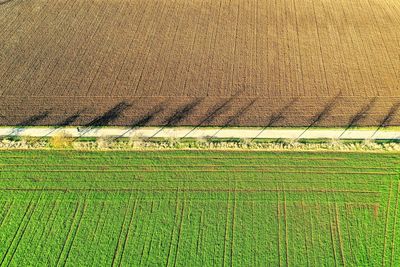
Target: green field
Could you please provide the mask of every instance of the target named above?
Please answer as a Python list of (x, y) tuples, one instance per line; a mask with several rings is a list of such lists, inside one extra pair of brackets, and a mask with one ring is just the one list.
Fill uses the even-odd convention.
[(210, 152), (190, 151), (154, 152), (88, 152), (66, 151), (1, 151), (0, 157), (0, 265), (17, 266), (39, 265), (100, 266), (108, 265), (137, 266), (191, 266), (232, 265), (243, 266), (400, 266), (400, 217), (399, 206), (400, 184), (400, 154), (336, 153)]

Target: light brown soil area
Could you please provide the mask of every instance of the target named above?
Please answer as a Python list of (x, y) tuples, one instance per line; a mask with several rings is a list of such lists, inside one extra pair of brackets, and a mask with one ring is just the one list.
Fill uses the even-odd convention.
[(400, 125), (400, 2), (396, 0), (246, 0), (62, 0), (58, 1), (42, 0), (30, 1), (14, 0), (0, 5), (0, 125), (46, 125), (50, 124), (77, 125), (198, 125), (289, 126)]

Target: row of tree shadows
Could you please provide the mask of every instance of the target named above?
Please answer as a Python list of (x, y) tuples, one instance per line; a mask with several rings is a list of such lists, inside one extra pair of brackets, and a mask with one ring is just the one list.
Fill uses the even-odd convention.
[[(102, 114), (94, 118), (89, 122), (83, 125), (82, 135), (96, 127), (113, 125), (123, 114), (127, 110), (135, 107), (135, 103), (129, 103), (125, 101), (121, 101)], [(200, 105), (204, 100), (204, 98), (197, 98), (177, 109), (169, 116), (165, 119), (160, 128), (153, 136), (154, 137), (166, 127), (170, 127), (178, 125), (193, 114), (196, 107)], [(240, 97), (240, 91), (227, 100), (214, 106), (211, 110), (198, 124), (193, 126), (184, 137), (188, 136), (199, 127), (209, 125), (217, 118), (225, 113), (230, 107), (232, 103)], [(327, 102), (323, 107), (320, 112), (311, 117), (310, 122), (302, 133), (298, 136), (298, 140), (310, 129), (319, 125), (322, 121), (330, 116), (333, 109), (341, 98), (341, 94), (338, 94)], [(150, 125), (159, 114), (166, 110), (168, 103), (165, 101), (158, 104), (147, 113), (133, 120), (125, 125), (132, 129), (139, 127)], [(299, 99), (294, 98), (276, 112), (270, 115), (265, 122), (263, 128), (253, 139), (257, 138), (266, 130), (270, 127), (277, 126), (285, 119), (285, 114), (289, 114), (291, 107), (298, 103)], [(351, 128), (357, 126), (362, 120), (366, 119), (377, 101), (376, 97), (371, 99), (354, 114), (349, 120), (340, 136), (341, 137)], [(234, 114), (226, 119), (225, 121), (211, 138), (215, 136), (218, 132), (227, 127), (239, 125), (240, 118), (246, 114), (256, 103), (257, 99), (253, 99), (246, 103)], [(39, 114), (31, 116), (16, 124), (16, 129), (12, 136), (19, 132), (18, 127), (27, 126), (39, 125), (51, 115), (52, 109), (43, 111)], [(377, 126), (376, 132), (382, 128), (390, 125), (398, 113), (400, 106), (400, 102), (396, 102), (384, 116)], [(88, 110), (82, 109), (58, 122), (54, 126), (61, 127), (73, 125)]]

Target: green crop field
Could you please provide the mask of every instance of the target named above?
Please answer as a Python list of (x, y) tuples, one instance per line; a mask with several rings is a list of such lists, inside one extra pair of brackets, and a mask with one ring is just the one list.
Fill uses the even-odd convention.
[(1, 151), (0, 159), (0, 265), (24, 266), (37, 265), (102, 266), (106, 265), (187, 266), (233, 265), (240, 266), (400, 266), (400, 220), (399, 203), (400, 187), (399, 176), (400, 154), (338, 153), (206, 152), (197, 151), (144, 152), (15, 151)]

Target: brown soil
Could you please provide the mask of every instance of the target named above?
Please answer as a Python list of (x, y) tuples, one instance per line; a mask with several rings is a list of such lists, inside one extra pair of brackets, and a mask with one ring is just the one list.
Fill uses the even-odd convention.
[(248, 0), (100, 0), (22, 1), (16, 0), (0, 6), (0, 116), (0, 125), (140, 125), (307, 126), (400, 125), (400, 2), (396, 0), (299, 0)]

